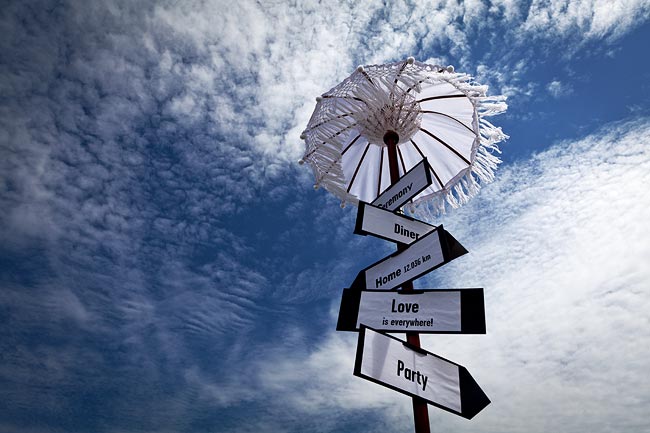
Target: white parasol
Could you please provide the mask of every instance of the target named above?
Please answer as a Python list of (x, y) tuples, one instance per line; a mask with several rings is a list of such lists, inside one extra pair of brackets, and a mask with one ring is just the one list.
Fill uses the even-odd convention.
[(306, 151), (300, 163), (306, 162), (312, 167), (316, 181), (315, 188), (322, 186), (346, 203), (371, 202), (391, 184), (387, 146), (392, 141), (396, 141), (399, 176), (404, 175), (426, 156), (434, 183), (414, 197), (409, 206), (411, 212), (435, 215), (445, 211), (445, 202), (454, 207), (460, 206), (478, 192), (481, 183), (493, 181), (495, 168), (502, 161), (492, 153), (498, 152), (497, 143), (508, 137), (501, 130), (487, 121), (485, 117), (504, 112), (507, 107), (504, 96), (487, 96), (487, 87), (474, 83), (469, 75), (455, 72), (453, 68), (427, 64), (408, 59), (404, 61), (379, 65), (361, 66), (345, 80), (318, 98), (315, 110), (301, 138), (306, 141)]

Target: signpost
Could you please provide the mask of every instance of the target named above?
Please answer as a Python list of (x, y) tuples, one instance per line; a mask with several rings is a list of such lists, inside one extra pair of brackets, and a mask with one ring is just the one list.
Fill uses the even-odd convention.
[[(483, 289), (414, 290), (412, 281), (467, 253), (466, 249), (441, 226), (437, 227), (398, 213), (403, 205), (432, 184), (432, 178), (426, 158), (400, 178), (398, 169), (396, 148), (399, 138), (392, 130), (383, 137), (388, 153), (391, 185), (371, 203), (359, 202), (354, 234), (377, 236), (397, 244), (397, 251), (360, 271), (349, 289), (343, 291), (337, 327), (341, 331), (360, 331), (353, 374), (411, 396), (412, 400), (416, 433), (430, 433), (427, 403), (469, 419), (482, 410), (490, 401), (465, 368), (420, 348), (419, 333), (485, 334), (485, 319)], [(406, 342), (379, 332), (406, 332)]]
[(441, 225), (408, 246), (373, 264), (359, 273), (351, 287), (357, 289), (372, 289), (391, 290), (422, 276), (460, 256), (467, 253), (466, 249), (447, 232), (443, 229)]
[(358, 331), (362, 323), (376, 330), (390, 332), (401, 332), (414, 331), (422, 333), (449, 334), (486, 334), (483, 288), (469, 289), (421, 290), (404, 293), (400, 291), (363, 291), (351, 289), (344, 289), (341, 301), (337, 326), (338, 331)]
[[(442, 226), (437, 227), (401, 214), (403, 205), (421, 203), (435, 214), (445, 209), (445, 201), (454, 206), (463, 203), (478, 191), (477, 184), (491, 181), (498, 159), (492, 154), (496, 143), (507, 137), (483, 117), (505, 111), (501, 98), (488, 97), (484, 87), (471, 83), (468, 75), (455, 73), (453, 68), (425, 64), (408, 57), (405, 61), (378, 65), (359, 66), (351, 76), (318, 98), (315, 110), (301, 138), (305, 140), (306, 150), (300, 163), (308, 162), (313, 170), (317, 189), (321, 184), (341, 200), (359, 203), (355, 234), (375, 236), (396, 243), (396, 252), (360, 271), (351, 286), (343, 292), (337, 330), (360, 331), (355, 374), (412, 396), (415, 433), (430, 433), (427, 402), (470, 419), (490, 401), (463, 367), (420, 349), (419, 333), (486, 333), (483, 289), (414, 290), (412, 281), (468, 252)], [(406, 343), (381, 332), (406, 332)], [(382, 191), (388, 178), (391, 185)]]
[(354, 375), (377, 383), (400, 392), (425, 401), (440, 408), (468, 419), (472, 418), (491, 402), (464, 367), (391, 336), (376, 331), (365, 326), (360, 327), (354, 371)]

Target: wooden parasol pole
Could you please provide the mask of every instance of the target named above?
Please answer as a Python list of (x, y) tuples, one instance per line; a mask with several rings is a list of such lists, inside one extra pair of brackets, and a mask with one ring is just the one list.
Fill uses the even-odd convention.
[[(395, 183), (399, 180), (399, 175), (397, 151), (397, 145), (399, 141), (399, 135), (393, 131), (387, 131), (384, 136), (383, 140), (387, 147), (388, 155), (391, 185)], [(415, 433), (430, 433), (430, 429), (427, 404), (423, 399), (416, 397), (412, 397), (413, 408), (415, 429)], [(420, 348), (420, 342), (419, 333), (415, 332), (406, 332), (407, 342), (415, 347)], [(413, 284), (409, 281), (401, 286), (402, 292), (409, 292), (413, 291)], [(408, 245), (401, 243), (397, 243), (397, 251), (402, 251), (406, 249)]]

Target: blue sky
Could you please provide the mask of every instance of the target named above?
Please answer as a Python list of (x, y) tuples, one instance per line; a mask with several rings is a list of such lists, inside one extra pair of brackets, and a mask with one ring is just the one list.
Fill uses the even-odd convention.
[(386, 241), (352, 235), (356, 207), (344, 208), (324, 190), (313, 191), (310, 169), (296, 164), (305, 149), (299, 137), (315, 105), (314, 98), (352, 73), (357, 65), (390, 62), (414, 56), (417, 60), (450, 64), (490, 86), (490, 94), (508, 95), (508, 112), (490, 120), (508, 133), (496, 179), (468, 204), (437, 219), (471, 252), (416, 282), (417, 288), (485, 287), (487, 335), (422, 336), (424, 348), (466, 366), (493, 402), (471, 422), (430, 407), (432, 431), (481, 432), (648, 432), (650, 333), (650, 224), (650, 70), (646, 54), (650, 33), (650, 2), (641, 0), (593, 1), (470, 1), (466, 2), (179, 2), (118, 1), (9, 2), (0, 12), (0, 284), (0, 431), (11, 433), (70, 432), (399, 432), (412, 430), (410, 398), (352, 376), (357, 335), (334, 331), (340, 295), (360, 270), (393, 251)]

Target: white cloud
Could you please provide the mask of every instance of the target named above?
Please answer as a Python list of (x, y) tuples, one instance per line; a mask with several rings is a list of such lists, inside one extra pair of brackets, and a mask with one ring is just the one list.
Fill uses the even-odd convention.
[[(298, 137), (314, 106), (313, 99), (353, 71), (356, 62), (371, 63), (403, 58), (418, 51), (429, 54), (455, 57), (462, 64), (474, 64), (471, 42), (477, 34), (499, 36), (499, 46), (514, 43), (518, 48), (535, 38), (594, 40), (623, 34), (648, 18), (648, 2), (533, 2), (526, 15), (518, 2), (503, 1), (487, 6), (484, 2), (415, 4), (400, 4), (386, 10), (378, 0), (355, 4), (307, 3), (297, 7), (249, 2), (226, 5), (220, 1), (153, 4), (144, 1), (131, 4), (105, 3), (91, 7), (61, 5), (49, 17), (67, 25), (48, 25), (28, 34), (16, 23), (31, 19), (31, 12), (17, 5), (8, 9), (3, 24), (16, 38), (3, 41), (3, 51), (23, 60), (20, 72), (12, 66), (3, 72), (2, 81), (7, 99), (3, 140), (21, 148), (3, 174), (20, 177), (21, 185), (32, 185), (12, 208), (13, 227), (34, 218), (35, 211), (46, 215), (52, 212), (44, 197), (51, 193), (51, 185), (64, 181), (42, 171), (55, 158), (67, 163), (98, 157), (104, 168), (121, 164), (114, 155), (121, 153), (125, 159), (143, 161), (144, 141), (159, 142), (172, 139), (171, 149), (200, 167), (223, 171), (219, 176), (220, 188), (214, 188), (212, 194), (229, 191), (221, 197), (225, 211), (235, 208), (234, 200), (251, 200), (246, 186), (258, 187), (282, 174), (277, 168), (296, 162), (304, 148)], [(532, 95), (537, 85), (522, 80), (522, 71), (534, 66), (520, 57), (530, 54), (509, 47), (518, 57), (478, 66), (477, 77), (496, 87), (495, 92), (519, 96)], [(243, 157), (256, 161), (244, 169), (227, 167), (227, 161)], [(128, 141), (136, 131), (147, 132), (145, 140)], [(70, 47), (64, 56), (57, 56), (57, 47)], [(494, 14), (509, 23), (504, 30)], [(19, 34), (30, 42), (17, 44)], [(40, 89), (37, 97), (29, 91)], [(49, 86), (56, 91), (42, 91)]]
[[(492, 71), (486, 82), (497, 93), (516, 96), (525, 101), (541, 83), (522, 83), (518, 71), (522, 65), (529, 70), (544, 67), (550, 52), (556, 53), (566, 59), (571, 58), (578, 54), (588, 57), (610, 55), (614, 50), (612, 45), (648, 21), (650, 17), (650, 3), (646, 0), (582, 0), (578, 1), (560, 0), (536, 0), (532, 2), (520, 2), (508, 0), (493, 1), (488, 11), (480, 17), (485, 22), (480, 29), (481, 40), (490, 40), (490, 47), (484, 60)], [(470, 57), (465, 68), (469, 69), (477, 62)], [(477, 68), (477, 76), (482, 77), (486, 75), (481, 70)]]
[(547, 90), (554, 98), (559, 99), (567, 96), (573, 93), (573, 89), (571, 85), (562, 82), (558, 80), (552, 81), (546, 86)]
[[(460, 211), (457, 219), (451, 219), (451, 231), (467, 241), (471, 254), (444, 270), (443, 284), (458, 286), (480, 284), (486, 287), (489, 336), (474, 348), (465, 344), (464, 349), (480, 358), (493, 388), (492, 395), (508, 412), (505, 419), (524, 413), (532, 426), (570, 431), (608, 431), (606, 424), (617, 430), (633, 431), (642, 418), (642, 405), (635, 403), (649, 400), (648, 389), (634, 387), (635, 377), (641, 377), (646, 366), (638, 360), (647, 358), (650, 335), (644, 325), (643, 313), (650, 305), (645, 286), (650, 279), (650, 272), (646, 264), (650, 258), (650, 231), (644, 222), (650, 219), (650, 203), (645, 193), (650, 159), (647, 139), (650, 125), (646, 120), (608, 126), (596, 134), (574, 143), (564, 142), (538, 155), (533, 161), (506, 168), (496, 185), (487, 187), (476, 204)], [(500, 370), (517, 378), (512, 382), (496, 378)], [(553, 413), (558, 427), (548, 425), (548, 413)], [(465, 230), (470, 221), (483, 229)], [(500, 368), (486, 368), (492, 362)], [(579, 410), (585, 417), (574, 417)], [(512, 393), (521, 395), (513, 400)]]
[[(470, 336), (422, 336), (425, 348), (466, 366), (493, 402), (470, 423), (430, 408), (432, 423), (439, 429), (458, 431), (600, 432), (645, 431), (649, 426), (645, 415), (650, 389), (640, 385), (648, 367), (650, 336), (646, 318), (650, 303), (647, 287), (650, 277), (650, 202), (645, 192), (650, 179), (650, 120), (611, 125), (581, 141), (560, 143), (529, 160), (501, 168), (497, 182), (486, 187), (472, 203), (444, 219), (445, 227), (470, 250), (470, 254), (434, 272), (429, 282), (437, 287), (485, 287), (488, 335)], [(261, 377), (267, 393), (302, 390), (291, 398), (291, 406), (302, 412), (315, 413), (318, 405), (346, 410), (374, 409), (372, 417), (397, 417), (401, 422), (389, 422), (395, 431), (402, 430), (410, 417), (407, 398), (352, 376), (354, 337), (330, 333), (314, 352), (273, 361)]]
[[(647, 2), (633, 2), (605, 14), (605, 3), (594, 3), (592, 22), (573, 8), (567, 19), (550, 4), (534, 3), (534, 9), (549, 20), (537, 22), (516, 2), (445, 2), (397, 4), (388, 11), (380, 1), (353, 3), (305, 2), (298, 7), (260, 2), (160, 2), (59, 3), (53, 8), (29, 7), (18, 1), (4, 7), (0, 48), (9, 61), (0, 71), (0, 89), (4, 97), (0, 109), (0, 244), (11, 260), (12, 275), (27, 275), (34, 280), (2, 284), (0, 304), (21, 336), (68, 337), (71, 329), (92, 336), (92, 346), (19, 348), (7, 339), (0, 374), (15, 381), (4, 389), (3, 401), (67, 413), (76, 404), (56, 391), (80, 384), (111, 391), (130, 390), (138, 402), (127, 398), (114, 411), (140, 423), (157, 413), (150, 425), (186, 429), (180, 420), (193, 411), (195, 402), (227, 406), (254, 399), (257, 394), (237, 390), (237, 369), (231, 381), (215, 378), (215, 365), (236, 364), (249, 355), (244, 343), (230, 337), (233, 330), (247, 336), (266, 327), (260, 313), (287, 313), (291, 302), (304, 304), (324, 296), (322, 286), (349, 272), (349, 265), (313, 264), (313, 272), (297, 271), (295, 263), (271, 278), (276, 250), (263, 251), (269, 238), (232, 232), (250, 203), (269, 199), (295, 192), (284, 184), (290, 175), (309, 185), (309, 172), (290, 166), (304, 151), (298, 137), (314, 106), (313, 98), (346, 77), (358, 63), (384, 62), (423, 53), (472, 64), (472, 40), (502, 28), (484, 17), (497, 13), (528, 37), (577, 35), (591, 40), (612, 40), (647, 19)], [(556, 295), (544, 301), (527, 292), (524, 314), (513, 305), (521, 299), (504, 290), (488, 291), (495, 313), (520, 321), (537, 300), (561, 326), (560, 307), (567, 305), (580, 311), (626, 311), (643, 302), (612, 294), (578, 306), (578, 296), (550, 291), (579, 269), (589, 281), (576, 288), (586, 294), (609, 274), (617, 286), (647, 280), (644, 269), (629, 269), (638, 280), (626, 281), (622, 263), (608, 263), (595, 247), (626, 255), (626, 247), (609, 231), (596, 244), (584, 234), (586, 229), (597, 231), (585, 217), (572, 229), (547, 228), (548, 232), (575, 240), (573, 268), (548, 255), (541, 264), (528, 263), (526, 247), (543, 240), (529, 232), (537, 217), (553, 222), (556, 214), (524, 204), (541, 198), (520, 188), (512, 192), (523, 199), (498, 206), (500, 182), (481, 193), (497, 209), (493, 212), (530, 242), (505, 234), (513, 261), (522, 267), (507, 269), (532, 287), (548, 275), (530, 274), (539, 266), (559, 272), (544, 288)], [(329, 335), (319, 350), (283, 362), (287, 354), (269, 357), (279, 369), (272, 371), (262, 364), (260, 376), (247, 381), (281, 402), (286, 384), (309, 386), (305, 395), (288, 399), (303, 413), (317, 414), (321, 404), (331, 409), (327, 425), (338, 426), (345, 407), (374, 408), (409, 423), (408, 400), (351, 377), (351, 338)], [(498, 383), (517, 346), (530, 351), (535, 340), (501, 338), (509, 333), (489, 317), (490, 336), (468, 337), (474, 349), (450, 338), (448, 349), (459, 363), (474, 363), (477, 348), (496, 355), (471, 370), (491, 396), (509, 392)], [(613, 164), (602, 193), (571, 189), (568, 184), (554, 184), (557, 195), (579, 196), (586, 207), (607, 215), (605, 202), (631, 211), (606, 221), (598, 212), (594, 219), (626, 239), (619, 225), (648, 215), (614, 190), (628, 194), (638, 177), (619, 175), (620, 164)], [(347, 243), (353, 216), (338, 209), (318, 213), (329, 198), (320, 198), (304, 221), (291, 221), (303, 231), (270, 238), (284, 254), (314, 224), (316, 250), (336, 242), (357, 253), (355, 241)], [(537, 87), (522, 77), (533, 65), (519, 57), (478, 71), (510, 95), (530, 95)], [(502, 269), (493, 240), (478, 236), (471, 247), (484, 259), (477, 267)], [(483, 273), (472, 282), (517, 292), (522, 288), (494, 273)], [(150, 393), (178, 371), (186, 388), (155, 399)], [(540, 170), (551, 180), (559, 168), (541, 157), (536, 165), (520, 167), (535, 178)], [(570, 344), (550, 341), (555, 355), (544, 362), (562, 365)], [(485, 215), (467, 236), (500, 228)], [(581, 347), (581, 365), (610, 362)], [(602, 347), (610, 340), (592, 339), (583, 325), (577, 335)], [(606, 324), (625, 329), (624, 315), (613, 315)], [(591, 155), (590, 166), (602, 171), (593, 154), (573, 145), (574, 153)], [(643, 350), (622, 339), (619, 351)], [(637, 256), (648, 256), (645, 247), (629, 243)], [(639, 226), (630, 229), (638, 239), (648, 235)], [(564, 164), (572, 162), (565, 151), (556, 149)], [(522, 184), (514, 169), (501, 172)], [(596, 271), (583, 271), (589, 261), (600, 264)], [(573, 33), (571, 21), (590, 31)], [(518, 372), (524, 383), (533, 385), (530, 375)], [(209, 357), (215, 364), (199, 365), (201, 357)], [(114, 377), (116, 364), (125, 368)], [(296, 294), (291, 285), (306, 288)], [(118, 359), (103, 359), (107, 351)], [(631, 141), (620, 126), (621, 138)], [(547, 31), (555, 26), (566, 33)], [(530, 355), (517, 358), (532, 363)]]
[(559, 35), (579, 34), (582, 41), (603, 39), (613, 41), (631, 30), (650, 17), (650, 3), (646, 0), (581, 0), (577, 1), (561, 0), (534, 0), (530, 6), (522, 29), (534, 36), (555, 38)]

